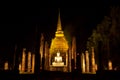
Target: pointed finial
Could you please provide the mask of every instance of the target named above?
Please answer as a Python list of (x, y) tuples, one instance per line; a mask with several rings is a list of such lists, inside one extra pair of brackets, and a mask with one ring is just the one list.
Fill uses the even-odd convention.
[(57, 31), (61, 31), (62, 29), (61, 24), (60, 13), (60, 7), (58, 10), (58, 20), (57, 27)]

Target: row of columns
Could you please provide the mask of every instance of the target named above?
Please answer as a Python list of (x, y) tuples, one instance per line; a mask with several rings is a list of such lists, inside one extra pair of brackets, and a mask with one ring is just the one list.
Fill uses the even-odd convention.
[[(34, 73), (35, 59), (35, 54), (31, 54), (31, 52), (28, 52), (28, 56), (26, 54), (26, 52), (25, 54), (26, 49), (23, 49), (22, 56), (22, 60), (20, 64), (19, 65), (19, 69), (20, 73), (29, 72), (27, 73), (31, 72)], [(26, 62), (27, 64), (27, 68), (26, 67)], [(28, 57), (26, 58), (26, 55)], [(26, 72), (26, 68), (27, 70)]]
[(82, 72), (85, 73), (89, 73), (89, 72), (95, 73), (97, 69), (97, 64), (95, 64), (94, 50), (93, 46), (92, 48), (92, 52), (91, 55), (92, 53), (91, 58), (92, 68), (90, 72), (90, 68), (89, 64), (90, 65), (89, 61), (90, 63), (89, 55), (88, 51), (85, 51), (85, 55), (84, 53), (82, 53), (81, 58), (81, 64)]
[[(91, 50), (92, 51), (91, 54), (91, 58), (89, 58), (89, 54), (88, 51), (85, 51), (85, 55), (83, 52), (81, 55), (81, 63), (82, 73), (89, 73), (90, 72), (95, 73), (97, 69), (97, 64), (95, 62), (95, 58), (94, 47), (92, 47)], [(108, 64), (108, 70), (112, 70), (112, 63), (109, 59)], [(91, 72), (90, 70), (90, 66), (88, 65), (90, 65), (90, 61), (91, 61)], [(90, 59), (91, 59), (92, 60), (90, 60)]]
[[(35, 54), (31, 54), (31, 52), (28, 52), (28, 57), (26, 54), (25, 52), (26, 50), (27, 49), (23, 49), (22, 56), (22, 60), (20, 64), (19, 65), (19, 69), (21, 73), (28, 72), (30, 72), (34, 73), (35, 58)], [(88, 51), (85, 51), (85, 55), (84, 53), (82, 53), (81, 58), (81, 65), (82, 71), (83, 73), (90, 72), (90, 67), (89, 68), (90, 63), (89, 62), (91, 61), (91, 67), (92, 65), (91, 70), (91, 72), (94, 73), (96, 72), (97, 68), (97, 64), (95, 64), (95, 57), (94, 53), (94, 49), (92, 46), (91, 51), (92, 51), (91, 54), (91, 60), (89, 58), (89, 54)], [(108, 63), (108, 70), (112, 70), (112, 63), (110, 60)], [(9, 69), (8, 64), (8, 62), (5, 62), (4, 66), (4, 70), (8, 70)], [(26, 62), (27, 64), (27, 72), (26, 70)], [(26, 60), (26, 55), (27, 57), (27, 58)], [(47, 62), (46, 65), (47, 67)]]

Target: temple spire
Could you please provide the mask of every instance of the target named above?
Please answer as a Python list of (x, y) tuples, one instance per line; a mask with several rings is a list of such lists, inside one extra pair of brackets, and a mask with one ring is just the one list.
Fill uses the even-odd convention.
[(55, 36), (58, 37), (63, 37), (64, 35), (64, 31), (63, 33), (61, 24), (60, 15), (60, 10), (59, 8), (58, 14), (58, 18), (57, 27), (57, 31), (55, 32)]
[(61, 23), (60, 14), (60, 10), (59, 8), (58, 16), (58, 20), (57, 27), (57, 31), (61, 31), (62, 30)]

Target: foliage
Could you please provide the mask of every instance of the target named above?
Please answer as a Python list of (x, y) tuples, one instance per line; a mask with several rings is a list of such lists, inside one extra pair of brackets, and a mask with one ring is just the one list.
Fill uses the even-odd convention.
[(88, 38), (87, 45), (86, 45), (88, 50), (92, 48), (90, 47), (95, 47), (96, 52), (97, 51), (96, 54), (98, 51), (97, 52), (98, 48), (97, 50), (98, 43), (98, 41), (102, 41), (102, 45), (103, 51), (102, 50), (103, 54), (105, 51), (108, 57), (109, 58), (114, 59), (114, 60), (116, 59), (109, 57), (112, 56), (115, 54), (119, 54), (120, 50), (119, 52), (120, 48), (118, 47), (120, 44), (120, 7), (111, 7), (111, 10), (109, 15), (104, 17), (105, 18), (101, 21), (102, 22), (95, 27), (97, 28), (93, 30), (92, 35)]

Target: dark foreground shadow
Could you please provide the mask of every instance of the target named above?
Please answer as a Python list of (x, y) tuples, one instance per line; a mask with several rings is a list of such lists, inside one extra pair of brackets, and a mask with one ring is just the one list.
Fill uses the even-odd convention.
[(97, 73), (95, 74), (82, 74), (78, 72), (67, 73), (59, 72), (50, 72), (48, 71), (40, 72), (39, 75), (31, 74), (19, 74), (18, 71), (0, 71), (1, 74), (0, 79), (1, 80), (120, 80), (120, 71), (97, 71)]

